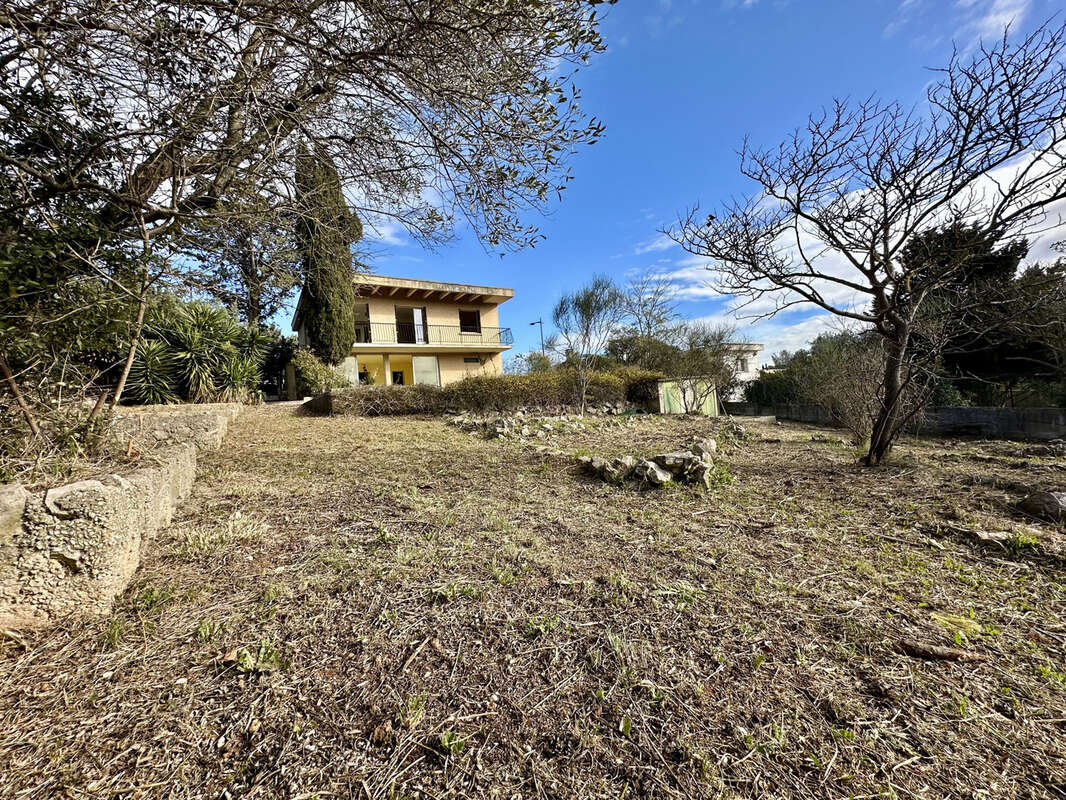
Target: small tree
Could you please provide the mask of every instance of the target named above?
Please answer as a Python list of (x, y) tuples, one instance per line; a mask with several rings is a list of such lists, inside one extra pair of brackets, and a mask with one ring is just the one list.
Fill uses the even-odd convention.
[[(915, 346), (920, 326), (931, 319), (925, 304), (943, 300), (942, 288), (957, 281), (970, 266), (969, 258), (941, 253), (934, 260), (904, 260), (906, 247), (929, 230), (960, 224), (999, 240), (1018, 239), (1048, 227), (1048, 207), (1066, 197), (1066, 66), (1062, 62), (1066, 28), (1044, 26), (1014, 45), (1005, 36), (992, 47), (980, 46), (971, 59), (955, 55), (927, 92), (928, 106), (924, 114), (875, 99), (837, 103), (779, 145), (762, 151), (744, 145), (740, 171), (759, 185), (756, 197), (727, 204), (716, 214), (689, 213), (671, 234), (688, 252), (710, 259), (720, 289), (750, 302), (765, 301), (771, 314), (800, 303), (811, 303), (838, 316), (870, 325), (882, 344), (883, 368), (871, 407), (874, 411), (867, 464), (881, 463), (915, 406), (904, 399), (930, 391), (934, 383), (926, 352)], [(942, 332), (951, 327), (942, 303), (939, 324)]]
[(536, 350), (516, 355), (507, 363), (505, 371), (511, 374), (532, 374), (550, 372), (553, 367), (551, 360), (547, 355)]
[(737, 366), (731, 346), (735, 338), (735, 330), (729, 326), (716, 326), (699, 322), (687, 322), (676, 326), (671, 332), (671, 337), (674, 341), (674, 356), (666, 366), (667, 375), (674, 378), (679, 387), (682, 406), (684, 413), (696, 413), (701, 409), (716, 391), (720, 397), (730, 394), (737, 385)]
[[(850, 432), (856, 445), (867, 445), (877, 411), (877, 391), (881, 375), (882, 356), (880, 338), (872, 332), (856, 332), (843, 330), (833, 334), (823, 334), (816, 338), (808, 350), (795, 353), (785, 371), (784, 379), (794, 386), (799, 401), (824, 407), (836, 421)], [(912, 395), (904, 398), (900, 402), (916, 403)]]
[(553, 322), (559, 333), (552, 344), (573, 367), (577, 375), (579, 407), (583, 415), (585, 408), (585, 399), (591, 372), (624, 313), (619, 291), (610, 279), (605, 276), (596, 276), (589, 284), (573, 293), (561, 297), (553, 311)]
[(650, 338), (663, 337), (671, 328), (678, 319), (676, 295), (676, 288), (671, 280), (654, 271), (646, 271), (631, 279), (620, 295), (625, 321), (632, 335), (639, 338)]
[(235, 306), (242, 319), (249, 324), (259, 325), (280, 310), (299, 284), (301, 271), (301, 250), (295, 236), (292, 215), (282, 213), (270, 206), (265, 196), (246, 189), (235, 198), (221, 204), (212, 216), (197, 220), (185, 236), (187, 251), (203, 268), (188, 281), (197, 289), (226, 306)]
[(297, 178), (299, 209), (297, 232), (302, 252), (305, 281), (302, 313), (311, 350), (326, 363), (336, 365), (349, 355), (356, 336), (354, 278), (352, 244), (361, 238), (362, 228), (358, 218), (351, 212), (345, 199), (337, 172), (325, 158), (305, 153), (300, 160)]

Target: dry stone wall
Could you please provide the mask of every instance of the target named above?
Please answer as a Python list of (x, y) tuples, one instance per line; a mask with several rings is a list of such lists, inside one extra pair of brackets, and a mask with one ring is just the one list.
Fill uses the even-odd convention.
[(149, 465), (122, 475), (117, 474), (35, 492), (16, 484), (0, 485), (0, 629), (42, 626), (61, 616), (78, 613), (103, 614), (109, 611), (113, 598), (125, 589), (139, 564), (142, 545), (170, 522), (177, 504), (188, 495), (194, 481), (198, 451), (220, 448), (229, 422), (240, 409), (235, 403), (190, 407), (147, 407), (121, 411), (114, 422), (114, 431), (133, 448), (151, 452), (145, 458)]

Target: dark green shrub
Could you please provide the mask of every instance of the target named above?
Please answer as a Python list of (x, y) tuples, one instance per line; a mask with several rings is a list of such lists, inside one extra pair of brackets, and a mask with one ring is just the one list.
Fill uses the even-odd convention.
[(325, 364), (307, 348), (298, 348), (292, 358), (296, 375), (297, 391), (299, 395), (317, 394), (328, 391), (349, 387), (351, 384), (348, 378), (338, 370)]
[(744, 399), (748, 403), (760, 406), (767, 406), (782, 405), (801, 402), (797, 385), (790, 375), (783, 373), (762, 373), (759, 378), (747, 384), (744, 391)]
[[(422, 385), (408, 386), (362, 386), (332, 393), (332, 413), (369, 416), (415, 414), (435, 414), (450, 411), (480, 413), (512, 412), (522, 408), (552, 410), (577, 404), (578, 378), (570, 369), (521, 375), (472, 376), (443, 388)], [(636, 368), (614, 372), (591, 373), (588, 390), (588, 400), (593, 403), (615, 403), (641, 397), (653, 389), (659, 374)]]

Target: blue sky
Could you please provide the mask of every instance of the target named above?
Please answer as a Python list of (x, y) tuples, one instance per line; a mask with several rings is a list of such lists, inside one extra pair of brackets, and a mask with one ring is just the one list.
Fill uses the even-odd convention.
[[(513, 287), (516, 296), (501, 307), (501, 323), (515, 331), (515, 353), (538, 347), (538, 331), (528, 323), (542, 316), (549, 323), (552, 307), (562, 293), (575, 289), (595, 273), (605, 273), (623, 283), (631, 272), (652, 268), (676, 274), (683, 317), (721, 317), (730, 302), (705, 286), (703, 271), (677, 247), (668, 247), (657, 232), (695, 202), (705, 206), (753, 188), (738, 172), (737, 149), (747, 134), (755, 144), (774, 145), (810, 114), (837, 97), (876, 95), (909, 103), (920, 101), (930, 70), (947, 62), (953, 42), (965, 50), (982, 37), (997, 37), (1007, 22), (1024, 32), (1062, 10), (1061, 0), (621, 0), (607, 12), (603, 30), (609, 51), (577, 76), (585, 111), (602, 119), (608, 129), (603, 141), (578, 153), (572, 160), (574, 180), (547, 217), (530, 217), (547, 238), (537, 248), (503, 256), (486, 251), (467, 230), (453, 243), (434, 252), (423, 249), (393, 227), (375, 233), (373, 270), (382, 274)], [(769, 352), (800, 347), (828, 326), (825, 314), (802, 308), (754, 325), (740, 320), (737, 330), (744, 339), (764, 342)]]

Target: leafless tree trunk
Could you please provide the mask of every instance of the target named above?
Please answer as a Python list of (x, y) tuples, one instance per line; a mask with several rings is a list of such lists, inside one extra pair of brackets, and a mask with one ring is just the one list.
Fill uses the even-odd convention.
[(20, 410), (29, 428), (34, 435), (40, 435), (40, 429), (35, 417), (30, 407), (26, 401), (23, 395), (16, 379), (12, 372), (4, 355), (0, 352), (0, 371)]

